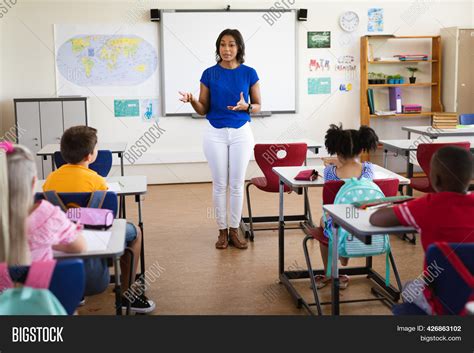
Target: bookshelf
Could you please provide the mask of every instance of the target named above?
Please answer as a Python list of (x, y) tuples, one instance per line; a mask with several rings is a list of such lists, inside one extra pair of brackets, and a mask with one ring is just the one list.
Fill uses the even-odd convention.
[[(435, 112), (443, 112), (443, 107), (441, 101), (441, 69), (442, 65), (441, 48), (441, 36), (396, 36), (392, 35), (376, 36), (367, 35), (360, 38), (360, 124), (370, 126), (371, 119), (376, 119), (380, 120), (387, 119), (405, 119), (425, 117), (432, 117)], [(404, 97), (409, 96), (412, 89), (431, 89), (431, 106), (424, 109), (427, 110), (420, 113), (406, 113), (380, 116), (374, 114), (370, 114), (368, 99), (368, 89), (386, 89), (389, 87), (401, 87), (405, 89), (404, 93)], [(410, 40), (430, 41), (431, 52), (428, 53), (428, 60), (411, 60), (403, 61), (375, 60), (369, 57), (369, 45), (374, 39), (386, 41), (383, 46), (390, 46), (390, 41), (394, 40), (401, 41), (408, 39)], [(369, 84), (369, 76), (370, 68), (374, 66), (379, 68), (385, 65), (392, 67), (399, 65), (402, 70), (408, 65), (414, 65), (423, 65), (422, 67), (430, 68), (430, 73), (428, 82), (407, 83), (395, 84)], [(363, 159), (368, 160), (370, 156), (364, 154)], [(401, 43), (397, 43), (398, 48)]]

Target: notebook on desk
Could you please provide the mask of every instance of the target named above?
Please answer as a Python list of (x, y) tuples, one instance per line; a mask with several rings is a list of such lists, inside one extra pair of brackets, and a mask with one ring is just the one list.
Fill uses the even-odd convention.
[(109, 182), (107, 183), (108, 187), (108, 191), (118, 192), (121, 191), (121, 187), (119, 182)]

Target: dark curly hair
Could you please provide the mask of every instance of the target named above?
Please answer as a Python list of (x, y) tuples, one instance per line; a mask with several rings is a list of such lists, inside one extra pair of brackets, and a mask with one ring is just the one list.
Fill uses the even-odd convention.
[(236, 59), (239, 63), (240, 64), (244, 63), (245, 59), (244, 60), (245, 52), (245, 46), (244, 41), (242, 35), (239, 30), (235, 29), (224, 29), (219, 35), (216, 41), (216, 50), (215, 54), (216, 56), (216, 60), (218, 63), (222, 61), (222, 59), (219, 52), (220, 47), (220, 43), (223, 37), (223, 36), (228, 35), (232, 36), (235, 40), (238, 47), (238, 49)]
[(376, 150), (378, 142), (378, 137), (373, 129), (367, 126), (362, 125), (359, 130), (350, 129), (344, 130), (341, 123), (339, 126), (331, 124), (325, 135), (325, 145), (329, 154), (334, 155), (338, 155), (346, 159), (355, 157), (359, 155), (363, 152), (368, 152), (372, 150)]

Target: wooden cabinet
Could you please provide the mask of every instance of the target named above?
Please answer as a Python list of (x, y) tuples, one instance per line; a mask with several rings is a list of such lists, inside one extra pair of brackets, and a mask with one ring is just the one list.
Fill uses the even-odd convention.
[(460, 28), (453, 27), (440, 29), (443, 43), (443, 57), (445, 58), (443, 69), (443, 80), (444, 84), (442, 92), (442, 100), (446, 111), (453, 112), (460, 114), (469, 114), (474, 113), (474, 69), (473, 65), (474, 61), (474, 28)]
[(87, 114), (87, 98), (79, 97), (77, 98), (48, 98), (14, 99), (15, 113), (15, 122), (17, 129), (18, 143), (27, 146), (35, 156), (37, 163), (38, 174), (39, 178), (45, 178), (51, 171), (51, 161), (43, 161), (41, 157), (36, 156), (36, 153), (43, 147), (48, 144), (58, 144), (65, 129), (77, 125), (88, 125)]

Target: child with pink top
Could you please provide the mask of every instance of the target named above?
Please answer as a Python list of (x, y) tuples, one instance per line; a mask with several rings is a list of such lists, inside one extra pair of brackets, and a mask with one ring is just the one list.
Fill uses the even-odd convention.
[(6, 262), (11, 265), (28, 265), (33, 261), (44, 261), (53, 259), (52, 249), (73, 253), (85, 251), (86, 244), (81, 232), (81, 227), (71, 222), (60, 209), (45, 200), (33, 205), (33, 192), (37, 178), (35, 160), (29, 150), (22, 146), (12, 144), (8, 142), (1, 142), (0, 147), (0, 193), (2, 197), (0, 201), (0, 239), (2, 243), (0, 254), (0, 262)]

